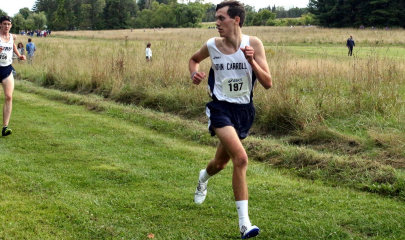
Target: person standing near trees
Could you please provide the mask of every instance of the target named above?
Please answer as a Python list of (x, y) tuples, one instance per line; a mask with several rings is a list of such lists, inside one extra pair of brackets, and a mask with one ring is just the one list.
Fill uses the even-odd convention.
[(348, 56), (352, 56), (353, 48), (355, 45), (355, 43), (352, 36), (350, 36), (347, 41), (346, 47), (347, 45), (348, 49)]
[(258, 37), (243, 35), (241, 30), (246, 14), (244, 7), (240, 2), (233, 0), (224, 1), (217, 5), (215, 15), (217, 28), (220, 36), (209, 39), (198, 51), (193, 54), (189, 61), (189, 69), (193, 83), (199, 85), (206, 77), (205, 72), (199, 70), (199, 63), (210, 56), (212, 64), (208, 78), (208, 83), (212, 100), (206, 106), (206, 113), (209, 119), (209, 130), (212, 136), (217, 135), (220, 141), (214, 157), (208, 164), (206, 169), (200, 170), (198, 184), (194, 196), (194, 203), (199, 204), (204, 203), (207, 193), (207, 185), (209, 178), (223, 170), (231, 159), (233, 163), (233, 171), (232, 184), (239, 220), (239, 227), (242, 239), (258, 236), (260, 231), (258, 227), (251, 224), (248, 213), (248, 191), (246, 179), (246, 173), (248, 165), (248, 156), (242, 144), (242, 140), (247, 137), (248, 132), (253, 123), (255, 112), (253, 101), (253, 90), (257, 81), (266, 89), (272, 88), (272, 79), (267, 62), (263, 44)]
[(12, 26), (11, 18), (7, 16), (0, 17), (0, 81), (1, 81), (5, 97), (5, 103), (3, 107), (3, 121), (2, 136), (7, 136), (11, 134), (12, 130), (8, 126), (11, 115), (12, 107), (12, 96), (14, 88), (14, 77), (12, 73), (13, 72), (12, 61), (13, 51), (17, 56), (19, 60), (25, 60), (25, 56), (20, 54), (14, 42), (15, 42), (18, 36), (10, 34), (10, 30)]

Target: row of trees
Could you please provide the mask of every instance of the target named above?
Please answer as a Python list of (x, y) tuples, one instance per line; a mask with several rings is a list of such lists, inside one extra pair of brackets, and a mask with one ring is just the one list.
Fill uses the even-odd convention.
[[(14, 16), (14, 31), (25, 29), (40, 29), (47, 25), (47, 28), (54, 30), (99, 29), (151, 28), (156, 27), (197, 27), (202, 21), (207, 22), (215, 21), (215, 11), (216, 5), (211, 3), (205, 3), (199, 0), (185, 4), (176, 2), (178, 0), (70, 0), (36, 0), (35, 4), (31, 12), (28, 8), (21, 9), (19, 13)], [(275, 21), (276, 17), (281, 18), (297, 18), (308, 11), (304, 8), (294, 8), (287, 10), (283, 7), (267, 7), (256, 12), (255, 8), (249, 5), (245, 5), (247, 12), (247, 17), (245, 23), (246, 26), (273, 25), (286, 21)]]
[[(274, 4), (273, 7), (268, 6), (268, 7), (257, 10), (260, 12), (263, 10), (267, 10), (270, 11), (275, 14), (275, 17), (279, 19), (282, 18), (297, 18), (302, 17), (303, 14), (307, 14), (308, 12), (307, 8), (301, 8), (295, 7), (287, 10), (282, 6), (278, 6), (277, 8)], [(211, 22), (215, 21), (215, 12), (216, 6), (217, 5), (213, 4), (206, 10), (206, 13), (202, 20), (205, 22)], [(248, 15), (255, 15), (257, 12), (254, 7), (253, 7), (249, 5), (245, 5), (245, 9), (246, 9)], [(250, 24), (250, 22), (247, 23)]]
[(344, 27), (357, 27), (361, 26), (370, 27), (405, 27), (405, 0), (366, 0), (368, 1), (360, 0), (309, 0), (308, 10), (316, 16), (321, 26), (330, 27), (335, 27), (339, 28)]
[(172, 0), (168, 1), (164, 0), (153, 1), (149, 0), (141, 0), (138, 5), (135, 0), (37, 0), (33, 9), (34, 12), (44, 12), (48, 20), (48, 27), (55, 30), (93, 29), (115, 29), (134, 28), (157, 27), (186, 27), (195, 26), (203, 18), (204, 10), (203, 5), (199, 3), (179, 4)]
[[(288, 10), (284, 8), (286, 7), (280, 6), (276, 7), (274, 4), (273, 7), (270, 7), (264, 8), (276, 14), (276, 16), (278, 19), (283, 18), (298, 18), (302, 16), (303, 14), (307, 14), (308, 12), (307, 8), (300, 8), (296, 7), (288, 9)], [(259, 11), (262, 10), (261, 8)]]
[[(198, 0), (186, 4), (177, 2), (177, 0), (37, 0), (31, 12), (28, 8), (20, 9), (19, 13), (14, 16), (13, 27), (14, 31), (25, 29), (43, 29), (46, 24), (49, 29), (56, 30), (97, 29), (111, 29), (169, 27), (196, 27), (203, 21), (208, 22), (215, 21), (215, 11), (216, 5), (211, 3), (203, 3), (203, 0)], [(405, 27), (405, 0), (309, 0), (308, 8), (292, 8), (287, 10), (283, 7), (267, 7), (256, 12), (255, 8), (249, 5), (245, 5), (247, 12), (245, 25), (250, 26), (268, 25), (268, 26), (316, 24), (326, 27), (358, 27), (362, 25), (368, 27)], [(1, 9), (0, 14), (7, 15)]]
[(211, 4), (203, 4), (199, 2), (191, 2), (187, 4), (181, 4), (174, 0), (139, 0), (138, 2), (135, 0), (37, 0), (32, 10), (35, 12), (44, 12), (48, 20), (47, 24), (49, 28), (56, 30), (95, 29), (113, 29), (136, 28), (165, 27), (193, 27), (198, 25), (202, 20), (204, 14)]

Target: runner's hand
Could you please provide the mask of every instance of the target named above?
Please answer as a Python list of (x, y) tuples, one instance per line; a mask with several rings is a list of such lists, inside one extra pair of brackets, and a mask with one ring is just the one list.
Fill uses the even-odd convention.
[(245, 57), (251, 65), (254, 57), (254, 49), (250, 46), (246, 46), (245, 48), (241, 48), (242, 52), (244, 53)]
[(193, 75), (192, 79), (194, 84), (199, 85), (204, 78), (206, 77), (206, 74), (203, 72), (197, 72)]

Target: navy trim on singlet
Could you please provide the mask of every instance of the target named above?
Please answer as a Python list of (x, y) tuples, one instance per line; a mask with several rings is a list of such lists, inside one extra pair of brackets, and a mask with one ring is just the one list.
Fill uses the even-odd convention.
[[(212, 94), (212, 97), (214, 100), (217, 99), (214, 93), (213, 94), (215, 83), (215, 73), (212, 67), (211, 66), (209, 73), (208, 79), (208, 83), (210, 90)], [(252, 86), (255, 86), (255, 83), (257, 79), (255, 74), (253, 70), (252, 73)], [(250, 97), (250, 102), (253, 102), (253, 95), (254, 89), (252, 89)]]
[(252, 89), (250, 98), (250, 102), (253, 102), (253, 98), (254, 90), (255, 83), (257, 79), (255, 74), (253, 70), (252, 71), (252, 84), (253, 88)]
[[(215, 80), (215, 74), (213, 68), (211, 67), (209, 72), (208, 83), (211, 93), (213, 93), (214, 90)], [(213, 95), (215, 94), (211, 94)]]

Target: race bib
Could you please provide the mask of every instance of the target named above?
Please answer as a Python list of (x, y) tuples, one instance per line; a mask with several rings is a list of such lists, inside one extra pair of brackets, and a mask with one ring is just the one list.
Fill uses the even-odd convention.
[(250, 95), (248, 77), (246, 76), (242, 76), (244, 77), (227, 78), (222, 81), (222, 87), (223, 95), (226, 97), (240, 97)]
[(5, 52), (1, 52), (0, 55), (0, 63), (8, 63), (7, 58), (7, 54)]

